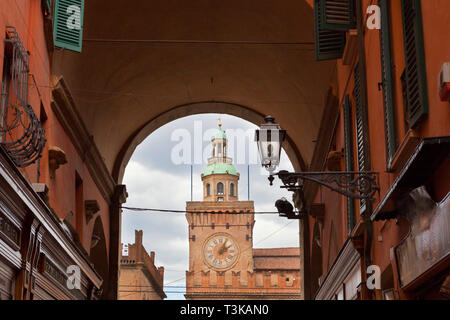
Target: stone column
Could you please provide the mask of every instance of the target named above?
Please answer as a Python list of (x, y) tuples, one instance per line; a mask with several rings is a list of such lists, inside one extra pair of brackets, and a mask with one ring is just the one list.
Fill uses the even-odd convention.
[(104, 281), (108, 281), (108, 291), (103, 295), (103, 299), (114, 300), (118, 299), (119, 268), (120, 262), (121, 226), (121, 205), (126, 202), (127, 194), (125, 185), (116, 185), (110, 206), (110, 225), (109, 232), (110, 236), (109, 245), (109, 279), (104, 279)]

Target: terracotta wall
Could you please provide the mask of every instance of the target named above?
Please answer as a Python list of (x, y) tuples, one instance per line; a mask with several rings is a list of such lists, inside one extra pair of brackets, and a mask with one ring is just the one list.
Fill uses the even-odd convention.
[[(439, 72), (443, 62), (450, 62), (450, 43), (447, 38), (450, 33), (450, 2), (445, 0), (435, 0), (431, 1), (422, 1), (422, 12), (429, 108), (428, 117), (414, 129), (420, 138), (450, 135), (450, 102), (440, 102), (437, 86)], [(367, 93), (371, 163), (371, 170), (379, 172), (380, 193), (376, 195), (376, 200), (373, 204), (374, 208), (385, 195), (402, 168), (397, 168), (394, 172), (386, 173), (386, 149), (382, 91), (378, 89), (378, 84), (381, 80), (381, 72), (379, 31), (365, 29), (364, 39), (366, 55)], [(390, 7), (392, 70), (396, 131), (399, 146), (405, 137), (405, 130), (400, 76), (405, 67), (401, 7), (401, 0), (389, 1)], [(322, 244), (322, 253), (323, 275), (329, 268), (329, 259), (335, 255), (335, 250), (330, 244), (331, 224), (334, 225), (339, 250), (347, 236), (346, 217), (346, 205), (344, 198), (322, 188), (317, 192), (315, 203), (325, 203), (325, 213)], [(409, 230), (409, 225), (405, 219), (401, 218), (397, 222), (393, 220), (375, 222), (372, 243), (372, 262), (380, 266), (382, 272), (391, 266), (390, 249), (399, 243)], [(340, 116), (333, 145), (337, 151), (344, 149), (343, 138), (343, 102), (345, 95), (349, 94), (352, 100), (353, 116), (352, 114), (353, 135), (355, 130), (355, 122), (353, 91), (353, 70), (357, 57), (351, 66), (344, 66), (341, 59), (336, 61), (337, 73), (337, 95), (340, 105)], [(449, 192), (449, 162), (447, 159), (433, 177), (434, 193), (434, 200), (438, 202)], [(310, 251), (312, 246), (315, 219), (309, 217), (309, 229)], [(356, 145), (355, 137), (353, 137), (354, 170), (357, 170)], [(370, 4), (377, 4), (372, 0), (363, 0), (363, 12)], [(358, 201), (355, 201), (356, 219), (359, 220)], [(396, 283), (397, 275), (395, 271), (393, 277)], [(391, 262), (395, 270), (395, 261)], [(345, 168), (344, 161), (341, 168)]]
[[(119, 300), (161, 300), (166, 297), (163, 291), (164, 275), (164, 267), (155, 267), (155, 252), (151, 251), (150, 256), (143, 245), (143, 230), (135, 230), (135, 243), (128, 245), (128, 251), (126, 255), (121, 254), (120, 261), (119, 294)], [(120, 250), (123, 254), (123, 243)]]
[[(0, 30), (2, 35), (0, 43), (0, 68), (3, 68), (4, 42), (6, 26), (14, 26), (26, 49), (30, 54), (29, 101), (36, 115), (40, 117), (41, 102), (48, 118), (44, 126), (47, 143), (40, 164), (40, 183), (44, 183), (49, 187), (50, 205), (59, 218), (66, 218), (70, 211), (74, 213), (72, 220), (74, 228), (76, 227), (75, 202), (75, 171), (79, 174), (83, 182), (83, 200), (97, 200), (100, 207), (99, 215), (101, 216), (107, 246), (109, 249), (109, 206), (98, 190), (83, 162), (83, 156), (78, 153), (50, 108), (51, 96), (51, 85), (50, 81), (51, 73), (50, 56), (47, 46), (44, 31), (44, 20), (40, 1), (34, 0), (1, 0), (0, 5)], [(48, 165), (48, 146), (56, 146), (62, 149), (66, 154), (68, 163), (60, 167), (57, 171), (54, 179), (50, 179)], [(92, 232), (94, 225), (94, 218), (87, 225), (84, 217), (82, 217), (84, 221), (80, 236), (80, 240), (84, 248), (89, 252)], [(37, 182), (37, 163), (20, 170), (30, 184)]]

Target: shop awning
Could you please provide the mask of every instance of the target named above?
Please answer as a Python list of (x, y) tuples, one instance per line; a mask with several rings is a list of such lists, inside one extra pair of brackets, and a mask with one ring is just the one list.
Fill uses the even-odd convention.
[(413, 189), (425, 184), (430, 178), (445, 159), (449, 156), (450, 150), (450, 135), (443, 137), (426, 138), (418, 145), (400, 173), (390, 188), (385, 196), (378, 205), (371, 216), (371, 220), (375, 221), (395, 218), (398, 213), (396, 203)]

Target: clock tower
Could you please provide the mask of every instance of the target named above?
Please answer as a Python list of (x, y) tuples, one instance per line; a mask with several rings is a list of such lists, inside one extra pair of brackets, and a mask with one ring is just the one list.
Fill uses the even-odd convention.
[[(238, 193), (239, 174), (232, 163), (232, 159), (227, 156), (227, 138), (219, 121), (219, 127), (217, 133), (211, 138), (212, 148), (212, 153), (207, 166), (201, 176), (203, 184), (203, 201), (191, 201), (186, 203), (186, 216), (189, 232), (189, 269), (186, 273), (186, 299), (244, 299), (299, 298), (299, 253), (298, 248), (275, 249), (253, 249), (254, 205), (253, 201), (240, 201)], [(273, 289), (283, 288), (278, 295)], [(274, 264), (270, 265), (275, 258), (277, 264), (273, 270)], [(283, 257), (283, 262), (278, 257)]]
[[(233, 279), (239, 274), (239, 282), (245, 283), (247, 271), (252, 271), (252, 237), (254, 222), (254, 210), (253, 201), (239, 201), (238, 188), (239, 174), (232, 163), (232, 159), (227, 156), (227, 137), (219, 122), (218, 132), (212, 137), (212, 153), (206, 168), (201, 176), (203, 184), (203, 201), (187, 202), (186, 216), (189, 226), (189, 270), (187, 274), (187, 298), (205, 297), (205, 290), (217, 294), (221, 291), (216, 288), (233, 286)], [(208, 288), (203, 286), (208, 282)]]

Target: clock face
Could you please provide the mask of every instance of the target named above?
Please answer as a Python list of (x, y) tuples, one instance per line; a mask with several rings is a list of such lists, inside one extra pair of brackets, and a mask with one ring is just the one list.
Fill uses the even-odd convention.
[(232, 237), (224, 233), (220, 233), (212, 236), (205, 242), (204, 249), (204, 258), (207, 263), (212, 267), (216, 269), (226, 269), (231, 267), (235, 264), (238, 259), (239, 255), (239, 248), (237, 244)]

